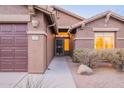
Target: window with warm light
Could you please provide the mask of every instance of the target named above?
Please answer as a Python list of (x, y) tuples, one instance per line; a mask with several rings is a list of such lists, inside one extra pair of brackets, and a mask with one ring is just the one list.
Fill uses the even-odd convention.
[(58, 37), (69, 37), (69, 34), (66, 32), (60, 32), (55, 36)]
[(114, 48), (114, 33), (110, 32), (99, 32), (95, 33), (95, 48), (98, 49), (110, 49)]
[(65, 51), (69, 51), (69, 39), (64, 39), (64, 49)]

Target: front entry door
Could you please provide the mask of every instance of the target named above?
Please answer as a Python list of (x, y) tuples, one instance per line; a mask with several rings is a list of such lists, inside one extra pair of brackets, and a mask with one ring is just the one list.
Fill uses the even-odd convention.
[(64, 55), (64, 39), (56, 39), (56, 54), (57, 56), (61, 56)]

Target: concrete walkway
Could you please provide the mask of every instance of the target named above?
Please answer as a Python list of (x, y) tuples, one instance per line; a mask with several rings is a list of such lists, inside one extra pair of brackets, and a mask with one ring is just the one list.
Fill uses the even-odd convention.
[[(33, 87), (40, 87), (38, 86), (45, 88), (75, 88), (76, 86), (74, 82), (73, 78), (67, 63), (65, 57), (54, 57), (51, 63), (48, 68), (48, 69), (43, 75), (41, 74), (30, 74), (30, 76), (25, 77), (20, 83), (15, 86), (16, 87), (26, 87), (26, 86), (25, 82), (26, 83), (28, 79), (29, 78), (33, 79), (29, 81), (33, 82), (31, 81), (36, 82), (38, 83), (33, 84), (29, 84)], [(41, 84), (43, 85), (39, 85), (39, 82), (43, 83)], [(36, 86), (33, 86), (34, 85)]]
[(27, 76), (27, 73), (23, 72), (1, 72), (0, 75), (0, 88), (10, 88), (14, 87), (14, 85), (18, 83), (20, 81), (26, 76)]
[(51, 86), (48, 87), (52, 87), (65, 88), (75, 88), (76, 86), (73, 79), (71, 72), (66, 61), (65, 57), (55, 57), (52, 61), (48, 68), (51, 70), (47, 70), (45, 74), (47, 78), (48, 81), (52, 81), (52, 82)]

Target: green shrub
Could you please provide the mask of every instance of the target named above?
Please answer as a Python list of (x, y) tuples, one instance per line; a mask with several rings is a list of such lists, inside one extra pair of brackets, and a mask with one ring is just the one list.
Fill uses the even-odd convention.
[(96, 65), (100, 60), (100, 55), (99, 51), (94, 49), (95, 50), (90, 51), (89, 54), (89, 67), (93, 68), (95, 65), (96, 67)]
[(89, 65), (89, 54), (90, 50), (88, 49), (82, 49), (80, 54), (81, 54), (80, 58), (81, 60), (80, 61), (82, 64)]
[(117, 49), (116, 51), (116, 55), (118, 55), (118, 59), (117, 62), (116, 60), (114, 64), (117, 70), (119, 71), (123, 71), (124, 69), (124, 49), (123, 48), (121, 49)]
[(74, 50), (73, 53), (73, 62), (80, 62), (82, 60), (80, 59), (81, 53), (81, 49), (76, 49), (78, 50)]
[(91, 49), (76, 49), (75, 51), (74, 49), (73, 57), (73, 61), (76, 62), (80, 62), (87, 65), (89, 61), (89, 56), (88, 58), (90, 50)]
[[(95, 63), (95, 61), (97, 59), (98, 56), (97, 56), (97, 52), (95, 50), (94, 51), (91, 49), (84, 48), (84, 49), (77, 49), (77, 50), (74, 50), (74, 53), (73, 53), (73, 60), (74, 62), (80, 62), (81, 64), (84, 64), (91, 67), (93, 65), (93, 63)], [(92, 61), (92, 62), (91, 62)], [(92, 63), (92, 64), (91, 64)]]
[(100, 50), (100, 59), (104, 61), (111, 62), (109, 63), (113, 63), (117, 61), (118, 61), (118, 55), (117, 55), (115, 50), (107, 49), (103, 50)]
[(120, 71), (124, 70), (124, 49), (104, 49), (100, 50), (90, 49), (85, 48), (83, 49), (78, 49), (74, 50), (73, 57), (73, 61), (76, 62), (81, 62), (79, 63), (84, 64), (90, 67), (92, 67), (96, 65), (97, 63), (101, 61), (101, 62), (103, 61), (110, 62), (113, 66), (114, 67), (118, 70)]

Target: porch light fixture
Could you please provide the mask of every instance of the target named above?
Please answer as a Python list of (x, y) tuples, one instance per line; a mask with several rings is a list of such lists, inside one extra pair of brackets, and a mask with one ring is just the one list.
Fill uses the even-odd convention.
[(39, 26), (39, 21), (37, 20), (32, 20), (32, 25), (35, 29), (36, 28)]

